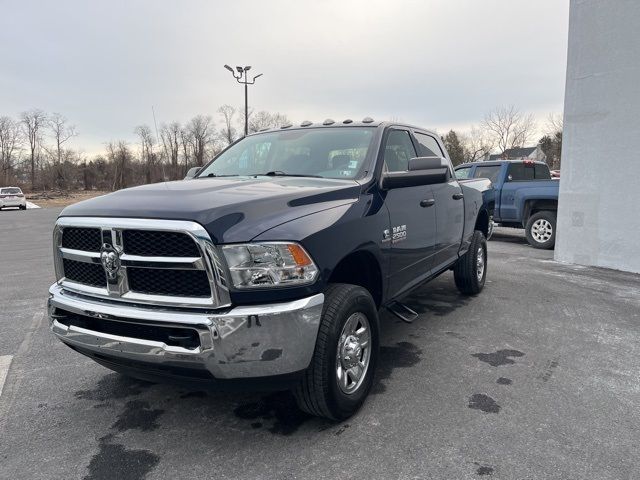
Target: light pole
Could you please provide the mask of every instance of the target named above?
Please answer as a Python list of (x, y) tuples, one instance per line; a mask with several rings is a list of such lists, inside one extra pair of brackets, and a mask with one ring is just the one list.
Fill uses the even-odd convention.
[(225, 64), (223, 67), (230, 71), (237, 82), (244, 85), (245, 109), (245, 121), (244, 132), (245, 136), (248, 135), (248, 85), (253, 85), (258, 77), (262, 76), (264, 74), (259, 74), (253, 77), (252, 81), (248, 81), (248, 72), (251, 68), (251, 66), (239, 67), (241, 66), (237, 66), (235, 71), (231, 66)]

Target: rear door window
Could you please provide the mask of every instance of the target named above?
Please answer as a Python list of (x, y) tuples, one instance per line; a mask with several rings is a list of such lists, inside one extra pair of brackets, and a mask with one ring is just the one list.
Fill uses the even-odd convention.
[(530, 181), (535, 179), (535, 170), (533, 164), (529, 165), (522, 163), (510, 163), (508, 169), (508, 177), (509, 181)]
[(458, 180), (464, 179), (468, 179), (470, 174), (471, 168), (472, 167), (463, 167), (455, 170), (455, 175)]
[(538, 180), (544, 179), (545, 180), (549, 180), (551, 179), (551, 175), (548, 166), (543, 164), (535, 164), (534, 169), (535, 179)]
[(490, 179), (492, 183), (497, 183), (501, 167), (500, 165), (493, 165), (485, 166), (479, 165), (481, 166), (477, 166), (473, 175), (474, 178), (486, 178)]

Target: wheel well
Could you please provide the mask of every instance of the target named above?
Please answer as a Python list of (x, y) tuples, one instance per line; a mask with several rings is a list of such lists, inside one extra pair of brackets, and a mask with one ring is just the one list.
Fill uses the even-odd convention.
[(346, 257), (342, 259), (334, 269), (329, 279), (329, 283), (346, 283), (358, 285), (368, 290), (376, 304), (379, 308), (382, 301), (382, 277), (380, 267), (376, 258), (372, 253), (365, 251), (358, 251), (350, 254)]
[(489, 226), (489, 216), (488, 212), (483, 208), (478, 214), (475, 225), (474, 230), (478, 230), (482, 231), (486, 238), (488, 236)]
[(530, 216), (540, 211), (557, 211), (557, 200), (551, 199), (542, 199), (540, 200), (531, 200), (526, 202), (525, 205), (523, 219), (523, 225), (527, 225), (526, 224)]

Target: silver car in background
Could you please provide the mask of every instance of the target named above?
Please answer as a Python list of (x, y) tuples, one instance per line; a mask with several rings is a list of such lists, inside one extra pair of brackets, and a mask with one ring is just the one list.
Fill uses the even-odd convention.
[(26, 199), (23, 193), (20, 188), (16, 187), (4, 187), (0, 189), (0, 209), (7, 207), (18, 207), (22, 210), (26, 209)]

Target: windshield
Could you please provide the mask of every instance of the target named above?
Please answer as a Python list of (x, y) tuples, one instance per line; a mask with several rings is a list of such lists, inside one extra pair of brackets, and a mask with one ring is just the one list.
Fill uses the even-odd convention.
[(198, 174), (199, 178), (210, 176), (251, 176), (256, 175), (291, 176), (314, 176), (326, 178), (354, 179), (362, 176), (367, 172), (366, 158), (376, 127), (356, 127), (330, 128), (332, 127), (272, 132), (249, 136), (232, 146), (217, 157)]

